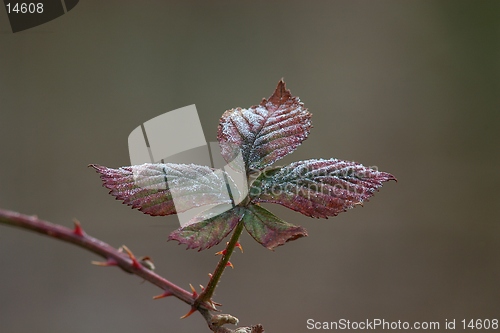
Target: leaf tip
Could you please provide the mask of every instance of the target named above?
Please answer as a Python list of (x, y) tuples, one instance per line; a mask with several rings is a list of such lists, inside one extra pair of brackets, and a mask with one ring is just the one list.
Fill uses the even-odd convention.
[(264, 105), (268, 102), (276, 103), (277, 104), (281, 104), (285, 101), (292, 98), (292, 96), (290, 90), (286, 89), (286, 84), (283, 78), (281, 78), (277, 85), (277, 86), (274, 92), (267, 100), (265, 98), (260, 105)]
[(99, 172), (105, 169), (106, 167), (96, 164), (90, 164), (86, 167), (92, 168), (98, 172)]
[(285, 239), (275, 243), (271, 244), (265, 248), (269, 248), (267, 249), (274, 251), (276, 247), (281, 246), (288, 242), (295, 240), (299, 238), (306, 237), (308, 236), (307, 230), (299, 226), (298, 226), (293, 229), (289, 230), (289, 234), (288, 238)]
[(393, 175), (389, 173), (385, 173), (387, 174), (387, 179), (388, 181), (393, 180), (396, 182), (398, 182), (397, 178)]

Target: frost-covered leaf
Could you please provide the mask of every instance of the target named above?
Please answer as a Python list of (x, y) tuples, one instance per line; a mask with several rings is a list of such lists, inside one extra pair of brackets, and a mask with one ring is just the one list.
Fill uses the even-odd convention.
[[(172, 232), (169, 236), (168, 240), (176, 240), (182, 244), (187, 244), (187, 249), (194, 249), (198, 248), (199, 251), (209, 248), (220, 243), (235, 227), (241, 218), (244, 208), (240, 207), (235, 207), (231, 209), (221, 212), (221, 207), (216, 207), (193, 218), (187, 225)], [(226, 209), (223, 205), (222, 210)]]
[(221, 117), (218, 129), (218, 137), (223, 157), (229, 163), (241, 152), (247, 170), (260, 170), (294, 151), (307, 137), (311, 127), (310, 114), (297, 97), (293, 97), (287, 89), (283, 80), (281, 80), (272, 96), (268, 100), (264, 99), (260, 104), (247, 109), (237, 108), (226, 111)]
[(325, 160), (312, 160), (296, 162), (282, 168), (276, 168), (269, 170), (264, 170), (251, 186), (250, 194), (253, 202), (264, 202), (277, 203), (311, 217), (326, 218), (337, 214), (362, 203), (372, 196), (377, 189), (382, 186), (383, 182), (390, 180), (396, 180), (393, 175), (370, 168), (354, 162), (343, 161), (335, 159)]
[(147, 164), (123, 167), (115, 169), (97, 165), (91, 165), (100, 175), (104, 186), (109, 189), (111, 194), (124, 203), (145, 213), (153, 216), (174, 214), (178, 212), (182, 212), (192, 208), (206, 205), (225, 204), (231, 204), (226, 185), (226, 178), (230, 182), (231, 178), (221, 170), (214, 170), (206, 166), (179, 164)]
[(286, 242), (308, 235), (304, 228), (290, 224), (280, 219), (267, 210), (257, 205), (249, 205), (245, 211), (243, 219), (244, 225), (249, 234), (258, 242), (267, 248), (271, 250), (278, 246), (282, 245)]

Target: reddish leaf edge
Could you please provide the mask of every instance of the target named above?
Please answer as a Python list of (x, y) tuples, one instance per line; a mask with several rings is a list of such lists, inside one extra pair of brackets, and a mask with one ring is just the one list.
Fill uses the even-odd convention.
[[(377, 171), (379, 175), (382, 179), (380, 180), (380, 184), (376, 186), (371, 195), (367, 197), (361, 202), (351, 207), (343, 209), (343, 210), (332, 215), (319, 215), (317, 216), (309, 214), (294, 206), (290, 207), (283, 204), (283, 202), (277, 199), (262, 199), (258, 196), (252, 197), (251, 199), (251, 203), (256, 204), (263, 203), (272, 204), (276, 204), (281, 205), (291, 210), (295, 211), (304, 215), (311, 218), (322, 219), (326, 219), (337, 216), (342, 212), (346, 212), (351, 209), (359, 206), (363, 207), (365, 202), (369, 202), (371, 197), (376, 193), (380, 192), (380, 190), (383, 186), (383, 183), (393, 180), (397, 183), (398, 179), (392, 174), (387, 172)], [(269, 171), (278, 171), (282, 168), (286, 168), (287, 166), (282, 167), (276, 166), (269, 168)], [(362, 164), (358, 162), (354, 161), (345, 161), (343, 162), (353, 163), (362, 166)], [(304, 162), (309, 160), (305, 160), (291, 163), (290, 165), (296, 163)], [(253, 192), (251, 186), (249, 187), (249, 193)]]
[(120, 201), (124, 205), (128, 206), (132, 209), (136, 209), (145, 214), (153, 217), (160, 216), (166, 216), (178, 214), (175, 210), (168, 214), (163, 214), (161, 215), (146, 211), (141, 205), (134, 205), (126, 202), (126, 198), (122, 197), (123, 196), (113, 194), (113, 188), (109, 187), (106, 183), (106, 179), (107, 179), (105, 174), (107, 170), (118, 170), (122, 168), (122, 167), (115, 169), (104, 166), (97, 164), (90, 164), (87, 166), (94, 169), (98, 173), (100, 178), (102, 182), (101, 186), (109, 190), (108, 194), (115, 198), (115, 200)]
[[(338, 216), (340, 213), (349, 211), (350, 210), (359, 206), (363, 207), (365, 203), (370, 202), (371, 197), (363, 200), (363, 202), (357, 204), (350, 208), (347, 208), (343, 210), (342, 211), (332, 215), (326, 215), (318, 216), (310, 215), (305, 213), (299, 209), (298, 208), (296, 209), (292, 207), (283, 206), (281, 201), (277, 200), (262, 200), (255, 198), (257, 200), (252, 200), (252, 203), (255, 204), (265, 203), (266, 204), (276, 204), (281, 205), (284, 207), (301, 214), (310, 218), (319, 219), (324, 219), (326, 220), (330, 218), (334, 218)], [(380, 191), (379, 187), (373, 191), (379, 193)], [(393, 178), (395, 179), (390, 179), (398, 182), (397, 179)]]
[[(275, 161), (264, 166), (260, 170), (270, 166), (287, 155), (291, 154), (302, 145), (304, 141), (308, 138), (314, 126), (312, 124), (311, 119), (313, 115), (308, 108), (305, 108), (303, 103), (301, 102), (300, 97), (292, 95), (291, 90), (286, 88), (286, 85), (283, 76), (278, 83), (272, 95), (267, 98), (264, 97), (260, 103), (256, 105), (253, 105), (245, 109), (249, 110), (261, 107), (267, 108), (267, 103), (271, 103), (279, 108), (288, 101), (295, 101), (299, 105), (303, 107), (307, 115), (306, 122), (308, 122), (308, 126), (305, 130), (303, 139), (296, 143), (295, 147), (284, 155), (275, 159)], [(243, 109), (239, 107), (237, 108), (233, 108), (224, 112), (219, 121), (217, 138), (220, 144), (223, 136), (220, 134), (221, 122), (227, 112), (231, 113), (238, 109)], [(232, 153), (236, 156), (240, 148), (238, 147), (234, 147), (235, 152)], [(245, 169), (250, 166), (245, 165)], [(252, 170), (251, 167), (247, 172)]]
[(286, 88), (286, 84), (283, 77), (282, 77), (278, 83), (276, 88), (272, 95), (268, 98), (263, 98), (260, 104), (258, 105), (263, 106), (264, 106), (269, 102), (273, 101), (272, 102), (276, 104), (283, 104), (283, 102), (293, 98), (295, 97), (292, 95), (290, 90)]
[[(308, 236), (307, 230), (304, 228), (284, 221), (268, 210), (258, 204), (251, 204), (246, 209), (245, 214), (242, 218), (246, 230), (254, 240), (269, 250), (274, 251), (276, 247), (281, 246), (288, 242), (304, 237)], [(255, 219), (250, 221), (246, 218), (251, 215), (253, 215), (261, 225), (268, 229), (269, 234), (261, 239), (257, 239), (254, 233), (251, 225), (255, 223)], [(271, 222), (271, 220), (280, 224), (287, 225), (288, 229), (280, 231), (270, 229), (266, 222)], [(266, 214), (268, 216), (263, 216), (262, 214)]]
[[(281, 246), (288, 242), (304, 237), (309, 236), (305, 228), (285, 222), (271, 212), (257, 204), (252, 204), (249, 206), (238, 206), (232, 209), (232, 213), (239, 219), (232, 221), (226, 218), (226, 223), (232, 223), (219, 239), (214, 239), (210, 241), (203, 243), (191, 237), (183, 237), (182, 235), (186, 230), (200, 228), (210, 228), (210, 225), (200, 226), (210, 219), (195, 222), (179, 228), (169, 234), (167, 241), (177, 241), (179, 246), (182, 244), (187, 245), (186, 250), (195, 249), (199, 252), (203, 250), (208, 249), (221, 243), (227, 236), (233, 232), (238, 223), (243, 223), (246, 230), (253, 239), (267, 249), (274, 251), (276, 247)], [(261, 210), (268, 215), (268, 218), (274, 219), (278, 222), (288, 225), (289, 229), (281, 231), (274, 231), (273, 237), (266, 237), (258, 240), (252, 232), (247, 218), (252, 215), (259, 220), (252, 222), (261, 224), (264, 228), (268, 227), (262, 218), (263, 216), (257, 216), (255, 209)], [(228, 214), (232, 214), (228, 211), (217, 215)], [(211, 224), (217, 223), (221, 223), (221, 221), (212, 221)], [(203, 232), (199, 229), (198, 233)]]

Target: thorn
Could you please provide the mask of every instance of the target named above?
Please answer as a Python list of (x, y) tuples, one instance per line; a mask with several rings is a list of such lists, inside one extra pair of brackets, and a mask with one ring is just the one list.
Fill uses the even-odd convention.
[(209, 278), (212, 278), (213, 274), (212, 276), (212, 273), (208, 273)]
[(190, 286), (192, 292), (192, 296), (193, 298), (197, 298), (198, 295), (195, 289), (192, 285), (191, 283)]
[(133, 254), (128, 248), (128, 247), (124, 245), (122, 246), (123, 252), (124, 250), (132, 261), (132, 266), (137, 269), (142, 269), (143, 267), (137, 260)]
[(117, 266), (117, 262), (113, 259), (107, 259), (107, 261), (106, 262), (96, 261), (91, 261), (91, 264), (98, 266), (105, 267), (113, 266)]
[(240, 243), (238, 242), (234, 245), (240, 249), (241, 253), (243, 253), (243, 249)]
[(184, 319), (188, 317), (196, 311), (196, 308), (195, 307), (191, 307), (190, 311), (181, 317), (180, 318), (180, 319)]
[(228, 267), (228, 266), (234, 269), (234, 268), (233, 264), (229, 261), (226, 263), (226, 267)]
[[(225, 255), (227, 252), (227, 250), (225, 249), (221, 251), (215, 253), (215, 255)], [(243, 249), (240, 243), (238, 242), (236, 242), (235, 245), (235, 247), (238, 247), (243, 254)], [(230, 242), (226, 242), (226, 245), (230, 244), (228, 243)]]
[(217, 309), (213, 301), (212, 300), (208, 300), (207, 303), (213, 311), (215, 311), (219, 312), (221, 311)]
[(199, 285), (202, 291), (206, 288), (204, 286), (200, 284), (201, 285)]
[(217, 306), (222, 306), (222, 304), (214, 301), (212, 300), (209, 301), (212, 305)]
[(82, 228), (81, 227), (80, 223), (77, 219), (73, 219), (74, 224), (74, 228), (73, 233), (78, 236), (83, 237), (85, 234)]
[(153, 297), (154, 301), (155, 300), (163, 298), (174, 295), (171, 292), (167, 291), (165, 291), (165, 292), (159, 295)]

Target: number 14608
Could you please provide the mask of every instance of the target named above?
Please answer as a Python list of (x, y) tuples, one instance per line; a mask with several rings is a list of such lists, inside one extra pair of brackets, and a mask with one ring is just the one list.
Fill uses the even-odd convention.
[(12, 13), (23, 13), (21, 14), (30, 13), (30, 14), (37, 13), (43, 13), (43, 3), (20, 3), (22, 4), (16, 3), (8, 3), (6, 6), (9, 14)]
[(464, 319), (461, 321), (463, 325), (463, 329), (495, 329), (495, 330), (499, 328), (499, 320), (497, 319), (476, 319), (466, 320)]

